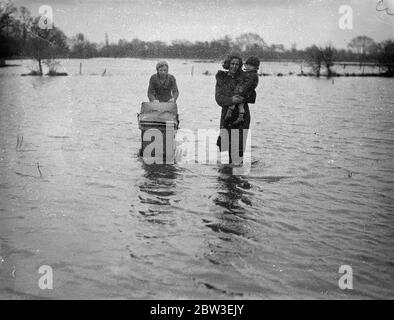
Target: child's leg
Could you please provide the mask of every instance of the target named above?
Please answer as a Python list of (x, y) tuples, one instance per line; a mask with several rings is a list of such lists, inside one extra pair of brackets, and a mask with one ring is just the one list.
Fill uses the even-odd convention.
[(238, 105), (239, 114), (244, 114), (245, 113), (244, 104), (245, 103), (242, 103)]
[(244, 113), (245, 115), (244, 103), (240, 103), (237, 107), (238, 107), (238, 112), (239, 110), (238, 117), (233, 123), (233, 125), (236, 125), (244, 121)]
[(228, 107), (227, 112), (225, 116), (224, 121), (225, 123), (229, 121), (231, 119), (234, 109), (238, 106), (236, 105), (231, 105), (233, 106)]

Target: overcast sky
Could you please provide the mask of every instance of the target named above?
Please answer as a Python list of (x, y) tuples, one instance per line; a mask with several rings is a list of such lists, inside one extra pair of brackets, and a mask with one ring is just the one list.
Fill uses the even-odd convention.
[[(182, 39), (191, 41), (216, 39), (228, 35), (235, 37), (241, 33), (250, 32), (257, 33), (269, 44), (283, 44), (289, 48), (292, 43), (296, 43), (298, 49), (313, 44), (324, 44), (331, 41), (334, 46), (344, 48), (351, 39), (358, 35), (367, 35), (378, 41), (394, 38), (394, 0), (104, 0), (42, 0), (13, 0), (16, 7), (25, 6), (30, 9), (32, 15), (38, 15), (38, 8), (42, 5), (50, 5), (53, 10), (54, 24), (70, 36), (82, 31), (90, 41), (100, 42), (105, 40), (105, 32), (107, 32), (111, 43), (122, 39), (130, 40), (137, 38), (144, 40), (159, 40), (167, 42), (177, 39)], [(341, 16), (338, 9), (345, 3), (353, 8), (353, 30), (341, 30), (338, 23)], [(376, 11), (377, 5), (388, 10)]]

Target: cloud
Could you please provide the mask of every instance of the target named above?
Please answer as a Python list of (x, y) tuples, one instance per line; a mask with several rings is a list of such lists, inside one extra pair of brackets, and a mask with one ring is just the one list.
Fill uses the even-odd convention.
[(386, 11), (386, 13), (390, 15), (394, 15), (394, 0), (379, 0), (377, 4), (376, 9), (378, 11)]

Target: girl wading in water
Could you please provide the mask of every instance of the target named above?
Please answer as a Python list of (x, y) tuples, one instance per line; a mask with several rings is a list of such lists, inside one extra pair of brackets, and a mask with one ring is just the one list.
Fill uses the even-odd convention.
[[(242, 60), (240, 56), (234, 54), (227, 57), (223, 63), (223, 68), (228, 71), (219, 71), (216, 75), (216, 80), (215, 97), (217, 104), (221, 107), (220, 130), (220, 136), (218, 137), (217, 144), (221, 152), (228, 151), (229, 155), (229, 162), (235, 164), (241, 164), (246, 146), (247, 135), (250, 124), (250, 113), (248, 103), (249, 101), (243, 97), (234, 93), (242, 73)], [(239, 103), (243, 103), (244, 110), (243, 121), (239, 122), (235, 121), (239, 118), (239, 108), (235, 108), (231, 115), (231, 119), (226, 119), (228, 108)]]

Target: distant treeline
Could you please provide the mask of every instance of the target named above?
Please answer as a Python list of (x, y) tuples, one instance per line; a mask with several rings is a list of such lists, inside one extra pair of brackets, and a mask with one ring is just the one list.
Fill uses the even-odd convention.
[(99, 44), (89, 41), (81, 32), (71, 38), (67, 37), (62, 30), (54, 26), (50, 29), (40, 28), (40, 18), (31, 16), (30, 12), (24, 7), (17, 8), (8, 2), (2, 5), (0, 11), (0, 58), (11, 58), (26, 57), (36, 59), (39, 63), (41, 71), (41, 60), (57, 58), (129, 57), (150, 58), (221, 59), (230, 52), (239, 52), (245, 57), (254, 55), (264, 60), (280, 60), (309, 61), (315, 68), (317, 58), (317, 64), (327, 65), (327, 52), (328, 54), (329, 64), (335, 61), (345, 61), (373, 62), (381, 64), (389, 72), (393, 73), (394, 55), (394, 42), (390, 40), (378, 43), (366, 36), (360, 36), (353, 39), (348, 45), (348, 49), (337, 49), (329, 45), (324, 47), (314, 46), (301, 50), (297, 49), (295, 42), (289, 50), (280, 44), (274, 44), (268, 45), (258, 34), (246, 33), (234, 38), (227, 36), (216, 40), (191, 42), (184, 40), (176, 40), (170, 44), (160, 41), (144, 41), (137, 39), (129, 41), (121, 39), (116, 43), (110, 43), (106, 33), (104, 42)]

